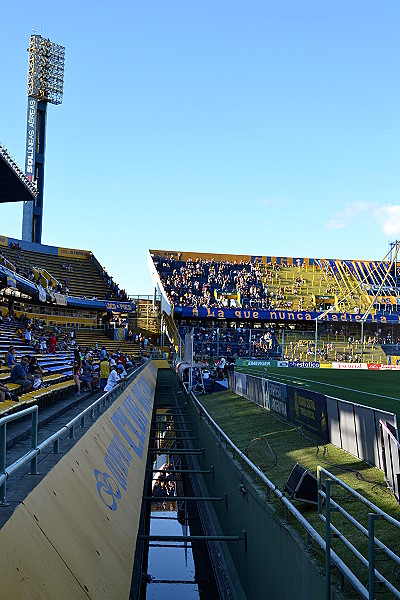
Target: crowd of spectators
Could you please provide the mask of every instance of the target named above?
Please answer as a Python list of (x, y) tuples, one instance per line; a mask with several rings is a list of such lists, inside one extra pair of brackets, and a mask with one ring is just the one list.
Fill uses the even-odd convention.
[[(194, 353), (196, 357), (201, 358), (215, 357), (218, 356), (246, 358), (250, 356), (255, 357), (267, 357), (276, 358), (280, 356), (281, 352), (273, 327), (265, 327), (257, 329), (253, 329), (242, 327), (232, 328), (228, 327), (224, 328), (206, 327), (203, 325), (199, 325), (194, 328)], [(178, 331), (184, 340), (186, 334), (190, 332), (192, 327), (180, 326)]]
[(275, 309), (294, 310), (316, 310), (311, 303), (311, 298), (306, 299), (304, 295), (304, 288), (306, 281), (301, 272), (306, 266), (305, 262), (298, 261), (299, 273), (290, 284), (283, 285), (284, 276), (282, 272), (290, 266), (284, 263), (271, 262), (265, 265), (260, 261), (218, 261), (214, 259), (190, 258), (186, 261), (181, 261), (181, 253), (161, 257), (153, 257), (156, 266), (165, 291), (171, 304), (178, 306), (221, 308), (237, 307), (245, 309), (271, 310)]
[[(44, 372), (38, 363), (37, 355), (41, 354), (52, 355), (57, 359), (57, 355), (68, 361), (68, 356), (73, 351), (72, 374), (77, 386), (77, 392), (81, 393), (81, 386), (90, 391), (97, 389), (108, 391), (114, 387), (117, 383), (125, 379), (129, 370), (133, 367), (135, 359), (132, 354), (125, 353), (120, 350), (114, 353), (107, 353), (104, 346), (100, 350), (96, 341), (93, 348), (84, 347), (77, 344), (75, 332), (63, 333), (57, 325), (49, 331), (44, 320), (30, 319), (25, 315), (19, 317), (9, 314), (3, 318), (0, 312), (0, 323), (10, 323), (16, 326), (14, 333), (15, 340), (24, 344), (27, 350), (19, 362), (16, 357), (15, 346), (11, 345), (4, 356), (4, 365), (10, 369), (10, 382), (20, 385), (24, 393), (44, 386), (43, 379)], [(147, 347), (147, 353), (151, 353), (155, 348), (150, 343)], [(5, 390), (0, 390), (0, 401), (4, 400)]]
[(120, 288), (118, 284), (114, 282), (113, 277), (109, 275), (105, 267), (102, 267), (102, 277), (111, 291), (105, 295), (106, 299), (113, 299), (117, 298), (119, 301), (123, 302), (128, 300), (128, 298), (125, 290)]
[(257, 261), (252, 263), (244, 261), (216, 261), (212, 259), (203, 260), (199, 258), (182, 261), (180, 253), (176, 259), (173, 255), (155, 260), (164, 289), (171, 303), (175, 305), (186, 306), (203, 306), (217, 308), (226, 308), (232, 306), (241, 306), (245, 308), (268, 308), (268, 300), (263, 284), (263, 272), (260, 265)]

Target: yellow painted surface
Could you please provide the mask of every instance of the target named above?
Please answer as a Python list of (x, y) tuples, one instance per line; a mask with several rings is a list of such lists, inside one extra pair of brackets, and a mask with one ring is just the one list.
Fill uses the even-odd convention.
[(8, 246), (8, 237), (2, 236), (0, 236), (0, 246)]
[(43, 600), (79, 600), (84, 599), (88, 600), (88, 596), (73, 576), (64, 561), (56, 553), (36, 522), (34, 518), (22, 504), (17, 510), (1, 531), (1, 567), (0, 571), (1, 587), (1, 598), (9, 600), (30, 600), (37, 597)]
[(66, 257), (71, 258), (77, 258), (83, 260), (89, 260), (90, 251), (77, 249), (69, 248), (58, 247), (58, 256)]
[[(130, 589), (136, 540), (139, 522), (157, 370), (155, 364), (149, 364), (72, 449), (52, 470), (18, 508), (0, 532), (0, 590), (9, 590), (4, 597), (10, 600), (25, 598), (77, 599), (81, 598), (102, 599), (128, 599)], [(118, 471), (104, 460), (115, 456), (115, 447), (123, 451), (126, 460), (118, 462), (125, 468)], [(133, 426), (143, 437), (143, 455), (135, 451), (134, 446), (139, 444), (139, 436), (134, 433)], [(141, 429), (131, 415), (140, 413)], [(121, 429), (115, 425), (116, 416), (120, 417)], [(124, 435), (129, 435), (130, 444)]]
[(152, 361), (153, 363), (157, 368), (158, 369), (168, 369), (169, 367), (168, 361), (163, 359), (159, 360), (154, 360)]

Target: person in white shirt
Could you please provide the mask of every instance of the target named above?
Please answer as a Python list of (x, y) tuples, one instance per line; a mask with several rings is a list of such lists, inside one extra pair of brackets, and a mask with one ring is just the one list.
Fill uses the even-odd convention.
[(124, 380), (125, 378), (126, 373), (122, 364), (121, 364), (116, 368), (114, 364), (111, 367), (111, 371), (106, 384), (104, 391), (107, 392), (113, 389), (119, 382)]
[(113, 365), (111, 367), (111, 371), (109, 376), (105, 388), (104, 386), (104, 391), (107, 392), (111, 390), (116, 386), (120, 379), (120, 377), (118, 373), (117, 372), (116, 367), (117, 366)]
[(124, 367), (122, 363), (120, 363), (119, 365), (118, 363), (117, 370), (119, 375), (121, 379), (125, 379), (127, 376), (127, 372), (126, 372)]

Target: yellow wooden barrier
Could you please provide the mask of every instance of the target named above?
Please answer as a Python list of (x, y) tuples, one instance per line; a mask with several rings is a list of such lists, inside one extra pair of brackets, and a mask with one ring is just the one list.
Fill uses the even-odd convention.
[(0, 532), (0, 551), (1, 555), (0, 588), (2, 597), (7, 599), (36, 598), (64, 600), (129, 598), (134, 554), (140, 515), (157, 370), (156, 364), (149, 364), (113, 404), (92, 426), (84, 436), (60, 461), (19, 506)]

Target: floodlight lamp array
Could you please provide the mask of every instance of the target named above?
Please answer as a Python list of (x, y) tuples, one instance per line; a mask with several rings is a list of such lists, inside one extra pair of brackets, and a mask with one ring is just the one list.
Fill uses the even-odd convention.
[(28, 76), (27, 95), (36, 99), (42, 101), (57, 105), (62, 103), (65, 55), (65, 48), (46, 39), (37, 34), (30, 36), (28, 51)]
[(0, 140), (0, 155), (7, 163), (22, 182), (29, 190), (34, 197), (37, 197), (38, 193), (37, 187), (35, 183), (29, 180), (13, 158)]

